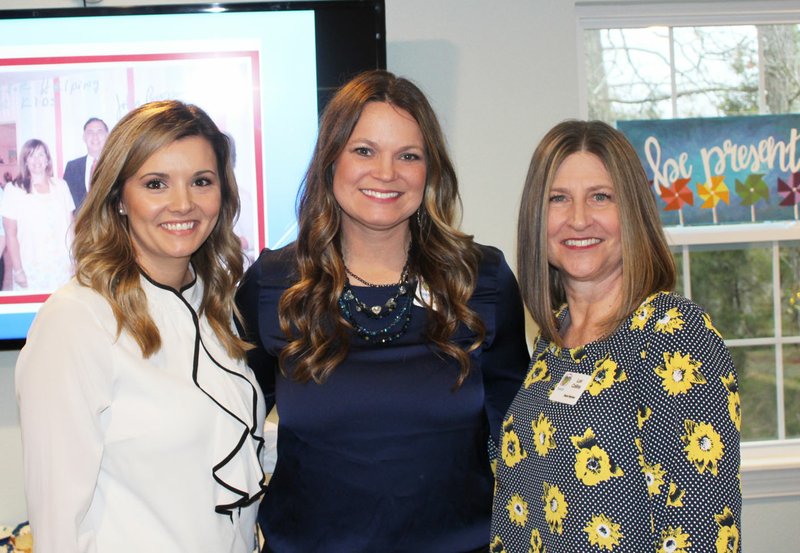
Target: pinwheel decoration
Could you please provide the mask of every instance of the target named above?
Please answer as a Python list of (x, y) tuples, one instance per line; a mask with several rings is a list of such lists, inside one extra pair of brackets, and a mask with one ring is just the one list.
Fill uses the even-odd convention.
[(727, 204), (731, 203), (729, 190), (724, 181), (724, 175), (711, 176), (710, 181), (704, 184), (697, 183), (697, 195), (703, 200), (702, 209), (712, 209), (713, 219), (714, 224), (718, 222), (717, 218), (716, 209), (717, 204), (721, 201)]
[(785, 181), (779, 177), (777, 181), (777, 190), (784, 197), (780, 202), (780, 206), (793, 206), (795, 220), (798, 220), (798, 203), (800, 203), (800, 172), (796, 172), (791, 174), (790, 178)]
[(755, 223), (755, 204), (762, 200), (769, 200), (769, 188), (763, 178), (764, 174), (750, 174), (743, 183), (737, 179), (735, 185), (736, 192), (742, 200), (741, 205), (746, 206), (750, 206), (751, 210), (751, 221)]
[(673, 211), (677, 210), (679, 213), (679, 221), (680, 225), (684, 225), (682, 208), (684, 204), (693, 205), (694, 195), (688, 185), (690, 180), (688, 177), (681, 179), (677, 179), (669, 186), (659, 185), (659, 194), (661, 198), (666, 204), (663, 211)]

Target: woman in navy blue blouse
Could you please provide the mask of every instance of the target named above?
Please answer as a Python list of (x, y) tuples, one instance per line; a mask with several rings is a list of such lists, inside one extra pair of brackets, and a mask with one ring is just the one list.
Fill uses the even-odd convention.
[(336, 92), (323, 114), (317, 143), (300, 198), (298, 241), (278, 251), (264, 251), (245, 277), (237, 298), (249, 340), (256, 345), (249, 358), (270, 405), (277, 405), (279, 416), (277, 465), (259, 516), (266, 539), (265, 552), (462, 552), (487, 550), (493, 481), (489, 451), (499, 434), (502, 418), (524, 376), (527, 358), (522, 307), (516, 280), (498, 249), (478, 245), (454, 227), (460, 203), (455, 176), (435, 114), (421, 91), (413, 83), (381, 70), (360, 75)]

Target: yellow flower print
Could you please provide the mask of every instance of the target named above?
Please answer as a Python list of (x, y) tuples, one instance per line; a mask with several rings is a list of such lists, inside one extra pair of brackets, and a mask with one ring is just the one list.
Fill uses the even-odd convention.
[(507, 503), (506, 508), (508, 511), (511, 522), (518, 526), (522, 527), (526, 524), (528, 517), (528, 503), (518, 494), (513, 494)]
[(577, 347), (569, 350), (570, 355), (573, 361), (578, 364), (584, 359), (587, 355), (586, 351), (584, 347)]
[(541, 535), (538, 529), (534, 529), (531, 534), (530, 545), (528, 553), (546, 553), (546, 548), (542, 541)]
[(610, 358), (610, 354), (606, 354), (606, 356), (595, 363), (595, 369), (591, 377), (591, 381), (587, 389), (592, 396), (596, 396), (605, 389), (609, 388), (616, 382), (621, 382), (626, 380), (627, 376), (625, 372), (614, 360)]
[(502, 457), (505, 463), (508, 467), (512, 467), (516, 465), (523, 459), (527, 457), (527, 453), (523, 449), (519, 439), (513, 428), (513, 415), (503, 422), (502, 453)]
[(634, 441), (636, 447), (639, 452), (638, 461), (644, 475), (647, 486), (648, 495), (651, 497), (660, 494), (661, 490), (661, 486), (665, 483), (664, 478), (666, 472), (662, 469), (660, 464), (652, 464), (648, 463), (644, 456), (644, 452), (641, 439), (637, 438)]
[(683, 503), (682, 501), (685, 494), (685, 490), (678, 488), (677, 484), (673, 481), (671, 481), (669, 487), (667, 495), (667, 500), (666, 505), (672, 507), (683, 507)]
[(495, 537), (490, 545), (489, 549), (490, 553), (506, 553), (506, 550), (500, 536), (495, 536)]
[(666, 292), (659, 291), (654, 293), (650, 295), (644, 300), (643, 304), (647, 304), (652, 303), (653, 300)]
[(544, 356), (540, 356), (531, 366), (530, 370), (529, 370), (524, 382), (524, 387), (527, 389), (533, 384), (540, 381), (550, 381), (551, 375), (546, 363)]
[(630, 330), (643, 330), (646, 324), (653, 314), (655, 310), (653, 306), (647, 303), (643, 303), (634, 313), (631, 321)]
[(665, 483), (664, 478), (666, 471), (662, 469), (660, 464), (651, 464), (646, 461), (643, 456), (640, 456), (640, 462), (647, 486), (648, 496), (652, 497), (661, 493), (661, 486)]
[(572, 436), (571, 439), (577, 450), (575, 464), (576, 477), (584, 484), (588, 486), (593, 486), (610, 479), (612, 477), (619, 477), (623, 475), (623, 469), (612, 461), (606, 451), (599, 447), (593, 431), (589, 427), (582, 436)]
[(559, 534), (563, 534), (563, 523), (568, 511), (568, 504), (558, 486), (543, 482), (544, 495), (542, 497), (545, 518), (551, 532)]
[(684, 324), (682, 317), (682, 315), (677, 308), (670, 308), (664, 316), (656, 321), (654, 327), (655, 331), (660, 333), (671, 334), (682, 329)]
[(729, 415), (737, 430), (741, 430), (741, 413), (740, 396), (735, 376), (733, 372), (730, 372), (727, 377), (720, 377), (728, 393), (727, 403)]
[(621, 526), (613, 521), (605, 515), (602, 514), (598, 515), (595, 514), (583, 530), (587, 533), (590, 544), (598, 547), (603, 550), (612, 551), (620, 542), (624, 535), (620, 530)]
[(534, 446), (536, 453), (540, 456), (545, 456), (552, 450), (556, 448), (556, 443), (554, 437), (555, 429), (549, 419), (542, 413), (540, 413), (537, 420), (532, 421), (532, 428), (534, 440)]
[(542, 338), (541, 333), (541, 331), (537, 331), (537, 332), (535, 336), (532, 341), (531, 351), (536, 351), (538, 347), (539, 342)]
[(735, 520), (732, 511), (726, 506), (721, 514), (713, 515), (719, 527), (716, 543), (716, 553), (735, 553), (739, 551), (739, 541), (740, 539), (739, 530), (735, 523)]
[(656, 553), (688, 553), (687, 548), (691, 547), (691, 543), (689, 540), (689, 534), (683, 532), (681, 527), (674, 528), (670, 526), (666, 529), (662, 530), (659, 541), (660, 546)]
[(637, 409), (637, 425), (640, 430), (643, 428), (644, 424), (651, 416), (653, 412), (651, 408), (644, 406), (640, 405)]
[(710, 424), (703, 422), (697, 422), (686, 419), (684, 423), (686, 434), (680, 437), (689, 460), (701, 474), (707, 470), (716, 476), (718, 471), (718, 464), (724, 453), (724, 445), (720, 436)]
[(721, 334), (715, 327), (712, 322), (711, 317), (707, 313), (703, 313), (702, 316), (706, 328), (716, 334), (719, 338), (723, 338)]
[(705, 384), (706, 380), (704, 376), (698, 369), (702, 366), (702, 362), (691, 358), (690, 354), (682, 355), (679, 351), (672, 354), (666, 352), (663, 354), (664, 364), (655, 368), (655, 373), (663, 379), (662, 386), (669, 396), (675, 396), (686, 393), (696, 384)]

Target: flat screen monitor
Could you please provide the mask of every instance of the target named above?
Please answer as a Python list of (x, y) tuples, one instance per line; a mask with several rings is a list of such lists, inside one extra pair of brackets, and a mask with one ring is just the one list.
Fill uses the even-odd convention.
[[(87, 156), (86, 123), (96, 117), (110, 128), (131, 109), (149, 101), (174, 98), (201, 106), (232, 139), (235, 149), (235, 168), (243, 208), (235, 229), (250, 261), (265, 247), (276, 248), (290, 242), (296, 236), (295, 201), (315, 142), (319, 113), (335, 89), (361, 70), (386, 68), (384, 1), (380, 0), (344, 1), (313, 1), (100, 8), (0, 10), (0, 162), (5, 191), (21, 171), (23, 151), (33, 138), (46, 144), (55, 178), (63, 179), (67, 163)], [(58, 284), (40, 282), (24, 288), (15, 285), (10, 265), (0, 262), (0, 323), (0, 349), (20, 348), (37, 309)], [(51, 236), (40, 226), (23, 220), (25, 207), (0, 212), (16, 218), (20, 247), (70, 249), (69, 236)], [(47, 256), (34, 251), (38, 266), (23, 267), (27, 273), (47, 270)], [(68, 209), (65, 195), (58, 210)]]

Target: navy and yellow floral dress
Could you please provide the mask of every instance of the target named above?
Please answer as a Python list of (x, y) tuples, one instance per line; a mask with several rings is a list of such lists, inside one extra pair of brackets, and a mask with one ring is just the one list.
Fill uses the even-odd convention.
[[(739, 433), (741, 420), (738, 387), (731, 357), (709, 316), (694, 303), (673, 293), (652, 294), (608, 339), (565, 350), (537, 337), (528, 375), (505, 417), (497, 468), (491, 539), (491, 552), (587, 552), (676, 553), (740, 551), (740, 524)], [(560, 322), (568, 315), (565, 307), (558, 315)]]

